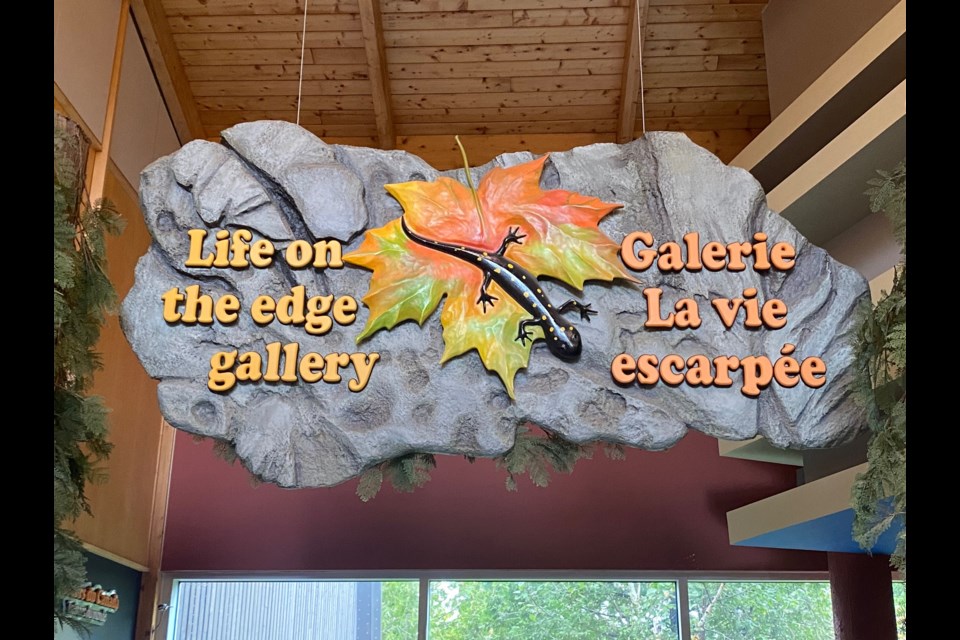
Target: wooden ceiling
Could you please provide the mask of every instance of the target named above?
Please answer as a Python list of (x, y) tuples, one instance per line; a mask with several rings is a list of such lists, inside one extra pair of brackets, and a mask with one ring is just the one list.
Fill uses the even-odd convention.
[[(452, 135), (460, 133), (475, 165), (501, 152), (524, 149), (540, 152), (602, 141), (626, 141), (642, 134), (637, 33), (643, 33), (642, 69), (647, 130), (681, 130), (728, 162), (770, 121), (761, 22), (763, 3), (714, 0), (628, 0), (308, 0), (300, 123), (328, 142), (410, 150), (442, 169), (459, 165)], [(238, 122), (265, 119), (296, 121), (304, 0), (148, 0), (160, 46), (176, 49), (163, 52), (193, 136), (217, 139), (220, 131)]]

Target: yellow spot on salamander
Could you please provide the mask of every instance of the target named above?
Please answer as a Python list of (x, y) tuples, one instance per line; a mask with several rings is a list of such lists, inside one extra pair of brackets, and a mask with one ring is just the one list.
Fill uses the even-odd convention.
[(573, 326), (569, 326), (568, 329), (572, 331), (573, 329), (574, 331), (574, 327)]
[(525, 298), (529, 298), (529, 292), (524, 292), (523, 297)]
[[(545, 321), (547, 320), (547, 316), (546, 315), (542, 315), (541, 318), (541, 320)], [(552, 332), (552, 327), (551, 330)]]
[(542, 291), (539, 287), (536, 291), (538, 294), (541, 293), (542, 293)]
[(478, 256), (477, 259), (478, 262), (482, 261), (482, 257)]
[(552, 308), (552, 305), (551, 304), (547, 304), (547, 308)]
[(555, 335), (553, 339), (555, 340), (558, 340), (558, 337), (556, 336)]
[(550, 333), (554, 332), (554, 328), (552, 327), (550, 327), (549, 330)]
[(502, 271), (501, 270), (499, 267), (494, 270), (495, 275), (496, 274), (498, 274)]
[(488, 253), (487, 252), (483, 252), (482, 256), (483, 255), (485, 257), (489, 256), (488, 255)]
[(508, 268), (513, 269), (514, 267), (515, 266), (511, 263), (508, 263)]
[(522, 279), (524, 280), (527, 278), (524, 276), (522, 276)]

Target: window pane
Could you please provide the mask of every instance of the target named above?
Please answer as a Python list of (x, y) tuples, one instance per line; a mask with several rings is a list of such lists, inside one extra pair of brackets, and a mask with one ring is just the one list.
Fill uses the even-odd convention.
[(894, 581), (893, 586), (894, 602), (898, 633), (898, 640), (906, 640), (906, 586), (905, 582), (899, 581)]
[(172, 640), (366, 640), (408, 640), (417, 636), (418, 582), (340, 582), (318, 581), (244, 581), (184, 580), (178, 582)]
[(382, 640), (409, 640), (417, 638), (419, 602), (419, 582), (383, 582), (381, 591), (382, 615)]
[(691, 582), (689, 588), (691, 640), (718, 640), (726, 638), (749, 638), (753, 640), (779, 640), (786, 637), (795, 640), (834, 640), (834, 634), (829, 582)]
[(674, 640), (678, 638), (676, 583), (671, 582), (516, 582), (434, 581), (430, 585), (429, 640), (464, 640), (485, 639), (508, 640), (635, 640)]

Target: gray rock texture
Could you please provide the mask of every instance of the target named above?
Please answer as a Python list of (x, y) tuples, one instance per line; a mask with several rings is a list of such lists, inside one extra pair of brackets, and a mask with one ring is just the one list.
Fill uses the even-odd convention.
[[(439, 172), (407, 152), (329, 145), (293, 124), (272, 121), (241, 124), (223, 132), (224, 146), (198, 140), (148, 166), (141, 176), (141, 207), (155, 242), (137, 265), (135, 285), (122, 304), (122, 327), (148, 373), (159, 380), (160, 409), (172, 425), (190, 432), (232, 441), (246, 466), (260, 477), (286, 487), (330, 486), (343, 482), (379, 461), (414, 451), (493, 457), (511, 448), (516, 426), (528, 420), (576, 442), (603, 440), (658, 451), (674, 445), (691, 428), (725, 439), (748, 439), (760, 434), (779, 447), (818, 448), (845, 443), (863, 427), (865, 415), (853, 399), (852, 346), (856, 307), (868, 296), (864, 278), (806, 241), (785, 219), (767, 208), (763, 191), (748, 172), (727, 166), (679, 133), (652, 133), (626, 145), (598, 144), (550, 154), (542, 179), (543, 188), (561, 188), (625, 205), (602, 220), (599, 228), (616, 242), (636, 229), (650, 231), (658, 244), (698, 230), (702, 241), (749, 241), (757, 230), (797, 248), (796, 268), (788, 272), (713, 272), (665, 274), (654, 268), (638, 275), (643, 287), (662, 287), (668, 310), (680, 296), (697, 299), (704, 324), (697, 330), (645, 330), (646, 304), (640, 286), (589, 282), (581, 295), (551, 280), (542, 283), (552, 300), (582, 299), (601, 312), (588, 323), (575, 320), (585, 345), (579, 362), (567, 363), (552, 356), (541, 341), (534, 344), (528, 368), (517, 373), (515, 400), (511, 401), (497, 376), (485, 370), (475, 351), (439, 364), (443, 346), (438, 309), (421, 327), (409, 321), (356, 345), (354, 339), (368, 319), (362, 304), (355, 324), (313, 337), (297, 326), (256, 325), (246, 312), (256, 295), (284, 296), (294, 285), (305, 285), (308, 295), (365, 295), (371, 272), (349, 265), (341, 269), (289, 269), (280, 258), (268, 269), (186, 269), (188, 229), (211, 228), (205, 247), (212, 247), (213, 229), (242, 227), (274, 242), (279, 254), (293, 240), (341, 239), (345, 252), (359, 245), (364, 230), (379, 227), (403, 212), (382, 185), (447, 175), (463, 181), (463, 171)], [(740, 371), (732, 388), (676, 386), (619, 386), (611, 379), (610, 364), (617, 354), (766, 355), (774, 362), (785, 342), (797, 345), (796, 356), (821, 356), (828, 366), (828, 383), (821, 388), (769, 386), (755, 400), (740, 393)], [(300, 343), (302, 353), (381, 353), (366, 390), (353, 394), (342, 384), (239, 384), (223, 395), (206, 388), (212, 354), (236, 349), (264, 354), (266, 343)], [(232, 325), (168, 325), (162, 318), (161, 295), (172, 287), (193, 285), (216, 298), (229, 292), (240, 298), (244, 311)], [(788, 325), (779, 330), (724, 329), (708, 300), (739, 295), (747, 287), (758, 287), (761, 299), (780, 298), (789, 306)], [(509, 153), (473, 170), (475, 181), (493, 166), (509, 166), (534, 159), (531, 153)]]

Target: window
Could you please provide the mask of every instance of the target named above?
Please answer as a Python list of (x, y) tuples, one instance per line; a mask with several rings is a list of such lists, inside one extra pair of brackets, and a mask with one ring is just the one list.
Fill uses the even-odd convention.
[(178, 582), (174, 602), (175, 615), (169, 627), (168, 638), (184, 640), (406, 640), (417, 637), (418, 585), (417, 581), (397, 582), (351, 582), (308, 580), (184, 580)]
[(689, 581), (688, 594), (691, 640), (707, 640), (729, 638), (749, 638), (753, 640), (778, 640), (782, 638), (797, 640), (834, 640), (834, 632), (830, 587), (827, 581), (805, 582), (789, 582), (767, 581), (757, 582), (727, 581), (721, 582)]
[(898, 640), (906, 640), (906, 585), (904, 581), (894, 581), (893, 588), (895, 614), (897, 622)]
[[(170, 617), (167, 621), (167, 640), (415, 640), (423, 629), (429, 640), (678, 640), (724, 640), (731, 639), (772, 640), (834, 640), (830, 585), (825, 581), (665, 578), (624, 580), (600, 579), (449, 580), (440, 578), (379, 581), (234, 579), (183, 579), (174, 581)], [(892, 585), (900, 640), (905, 640), (905, 583), (897, 581)]]
[(526, 581), (522, 582), (432, 581), (430, 585), (430, 596), (428, 626), (430, 640), (462, 640), (487, 638), (499, 640), (593, 640), (598, 638), (622, 640), (679, 640), (679, 622), (677, 612), (677, 584), (673, 582), (548, 581)]

